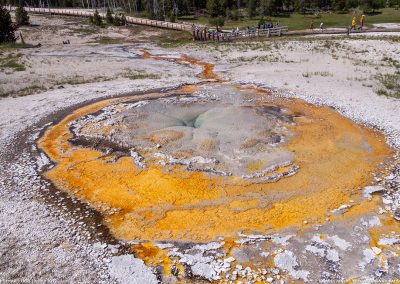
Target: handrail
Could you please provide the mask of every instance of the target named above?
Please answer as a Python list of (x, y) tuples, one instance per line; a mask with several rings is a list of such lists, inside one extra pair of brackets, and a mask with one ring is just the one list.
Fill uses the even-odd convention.
[[(129, 16), (127, 16), (126, 19), (127, 23), (143, 25), (158, 27), (176, 30), (187, 31), (191, 31), (193, 27), (189, 24), (178, 24), (170, 22), (164, 21), (155, 20), (151, 20)], [(74, 15), (86, 17), (95, 15), (93, 11), (89, 11), (82, 9), (74, 9), (46, 8), (24, 7), (27, 12), (36, 13), (50, 14), (65, 15)], [(106, 13), (99, 12), (100, 17), (106, 18)], [(8, 10), (14, 10), (17, 8), (12, 6)]]

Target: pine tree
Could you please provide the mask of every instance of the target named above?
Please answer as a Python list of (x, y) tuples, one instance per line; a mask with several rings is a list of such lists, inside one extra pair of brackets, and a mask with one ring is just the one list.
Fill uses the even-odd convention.
[(220, 15), (220, 9), (219, 0), (207, 0), (207, 9), (209, 13), (212, 18), (217, 17)]
[(247, 12), (249, 17), (252, 18), (256, 15), (256, 0), (248, 0), (247, 5)]
[(273, 5), (272, 0), (261, 0), (261, 14), (264, 16), (271, 16), (273, 11)]
[(127, 21), (125, 16), (126, 15), (122, 14), (121, 18), (120, 21), (121, 19), (121, 24), (122, 26), (126, 26), (127, 25)]
[(216, 26), (217, 31), (219, 29), (217, 28), (224, 26), (225, 20), (223, 17), (215, 17), (217, 18), (213, 18), (209, 19), (209, 23), (212, 25)]
[(29, 19), (29, 17), (27, 12), (20, 4), (15, 11), (15, 20), (17, 25), (20, 26), (25, 26), (30, 24)]
[(114, 15), (116, 16), (114, 16), (112, 24), (115, 26), (121, 26), (122, 24), (121, 18), (116, 14)]
[(102, 26), (103, 22), (102, 23), (102, 19), (97, 10), (98, 9), (96, 9), (92, 17), (90, 17), (90, 19), (91, 23), (92, 23), (97, 26)]
[(14, 42), (16, 41), (15, 30), (16, 32), (16, 27), (12, 22), (11, 17), (9, 12), (4, 6), (0, 6), (0, 45), (1, 43), (10, 42)]
[(113, 25), (116, 26), (125, 26), (127, 22), (126, 23), (126, 19), (125, 15), (121, 14), (115, 14), (113, 21)]
[(110, 9), (111, 8), (108, 8), (106, 14), (106, 22), (109, 24), (113, 24), (114, 20), (112, 13)]

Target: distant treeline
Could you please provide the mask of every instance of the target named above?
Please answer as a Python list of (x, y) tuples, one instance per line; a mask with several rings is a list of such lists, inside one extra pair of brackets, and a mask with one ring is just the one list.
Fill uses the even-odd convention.
[(99, 8), (108, 7), (115, 11), (120, 8), (129, 13), (141, 13), (150, 18), (164, 20), (175, 20), (177, 16), (190, 15), (203, 15), (213, 17), (225, 17), (235, 20), (240, 17), (247, 16), (251, 17), (258, 16), (284, 16), (296, 11), (302, 13), (317, 13), (325, 11), (337, 11), (344, 12), (352, 8), (360, 7), (367, 12), (372, 12), (386, 6), (394, 6), (399, 5), (399, 0), (3, 0), (8, 4), (17, 5), (21, 4), (25, 6), (38, 7), (68, 7)]

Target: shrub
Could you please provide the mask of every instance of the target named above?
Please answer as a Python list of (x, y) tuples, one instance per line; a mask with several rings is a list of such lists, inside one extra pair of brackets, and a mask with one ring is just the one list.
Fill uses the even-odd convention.
[(29, 19), (29, 17), (27, 12), (20, 4), (15, 11), (15, 20), (17, 25), (20, 26), (25, 26), (30, 24)]
[(400, 73), (398, 72), (397, 72), (393, 74), (378, 74), (377, 77), (380, 83), (383, 88), (380, 89), (376, 92), (380, 95), (383, 95), (392, 97), (396, 98), (400, 98)]
[(213, 18), (209, 19), (209, 23), (212, 25), (216, 26), (217, 30), (218, 28), (219, 27), (224, 26), (225, 20), (223, 17), (215, 17), (217, 18)]
[(249, 18), (253, 18), (256, 14), (257, 6), (256, 0), (248, 0), (247, 5), (247, 11)]
[(231, 9), (233, 10), (227, 9), (226, 11), (226, 15), (228, 19), (235, 21), (237, 21), (239, 18), (239, 13), (238, 9)]
[(109, 24), (113, 24), (114, 22), (114, 17), (113, 19), (112, 10), (111, 12), (110, 8), (108, 8), (106, 14), (106, 22)]
[(94, 16), (90, 16), (89, 19), (91, 23), (97, 26), (102, 26), (103, 22), (102, 23), (102, 19), (97, 10), (98, 9), (96, 9), (93, 15)]
[(11, 16), (9, 12), (5, 7), (1, 6), (0, 7), (0, 45), (1, 43), (10, 42), (15, 42), (16, 40), (15, 32), (16, 30), (16, 26), (12, 23), (11, 18)]

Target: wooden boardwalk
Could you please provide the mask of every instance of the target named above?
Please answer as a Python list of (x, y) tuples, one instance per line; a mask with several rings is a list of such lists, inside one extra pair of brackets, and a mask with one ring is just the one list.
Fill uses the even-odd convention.
[[(126, 21), (131, 24), (142, 25), (161, 28), (176, 30), (191, 32), (192, 30), (192, 25), (187, 23), (175, 23), (164, 21), (153, 20), (141, 18), (126, 16)], [(34, 13), (45, 14), (60, 15), (64, 15), (84, 17), (88, 17), (94, 14), (94, 10), (82, 9), (66, 9), (40, 8), (24, 7), (27, 12)], [(99, 15), (103, 18), (105, 18), (106, 14), (99, 11)], [(17, 7), (11, 7), (10, 10), (15, 10)]]
[[(208, 31), (208, 27), (201, 25), (195, 25), (188, 23), (176, 23), (165, 21), (153, 20), (142, 18), (127, 16), (125, 16), (127, 23), (131, 24), (142, 25), (175, 30), (184, 31), (192, 33), (193, 39), (201, 41), (228, 41), (259, 37), (262, 36), (280, 36), (288, 31), (288, 27), (279, 27), (267, 29), (262, 29), (234, 32), (224, 32)], [(42, 8), (24, 7), (28, 13), (33, 13), (55, 15), (61, 15), (85, 17), (93, 16), (94, 12), (93, 10), (85, 9), (72, 9), (50, 8)], [(98, 12), (100, 16), (105, 19), (107, 14), (103, 12)], [(9, 7), (10, 10), (15, 10), (17, 7)]]
[(278, 27), (263, 29), (252, 29), (239, 31), (225, 32), (210, 31), (205, 27), (195, 27), (192, 31), (193, 39), (201, 41), (227, 41), (240, 40), (252, 38), (262, 37), (281, 36), (289, 31), (287, 26), (281, 26), (283, 27)]
[[(126, 16), (127, 23), (161, 28), (189, 32), (193, 35), (193, 40), (200, 41), (225, 41), (244, 40), (252, 38), (277, 36), (288, 35), (297, 35), (302, 36), (307, 35), (330, 34), (347, 34), (347, 29), (327, 29), (321, 30), (317, 29), (313, 30), (293, 31), (288, 32), (288, 26), (277, 27), (266, 29), (254, 29), (229, 32), (210, 30), (204, 25), (194, 25), (190, 23), (176, 23), (165, 21), (153, 20), (142, 18)], [(70, 9), (48, 8), (39, 8), (25, 7), (26, 10), (31, 13), (74, 16), (87, 17), (94, 15), (94, 10), (84, 9)], [(374, 32), (399, 32), (399, 29), (365, 29), (361, 31), (351, 31), (350, 33), (360, 34)], [(105, 13), (99, 11), (99, 15), (103, 18), (107, 17)], [(9, 7), (10, 10), (15, 10), (17, 7)]]

